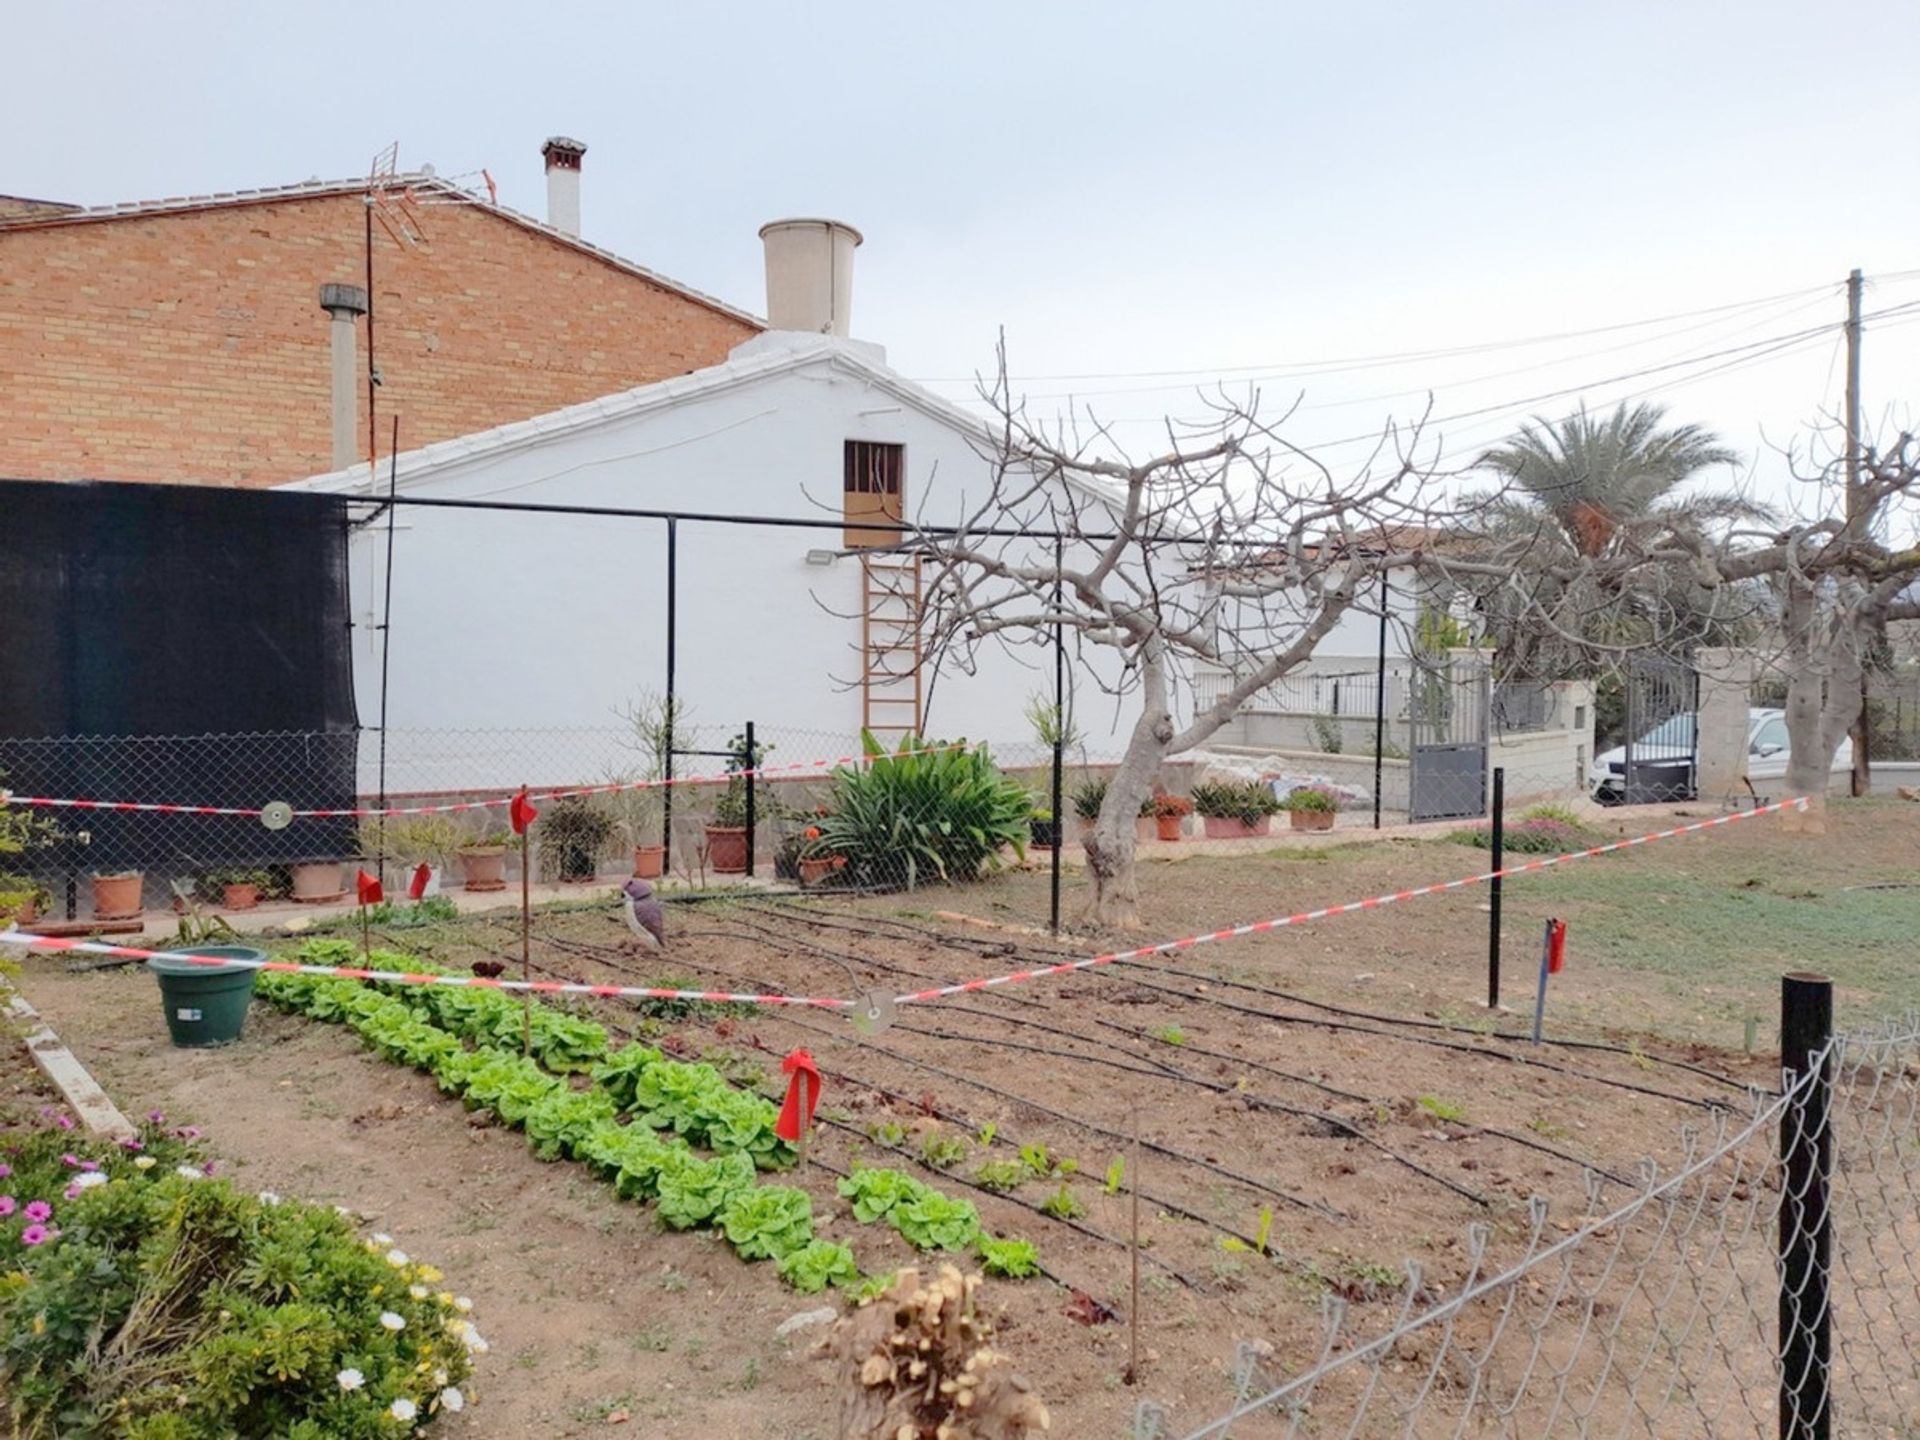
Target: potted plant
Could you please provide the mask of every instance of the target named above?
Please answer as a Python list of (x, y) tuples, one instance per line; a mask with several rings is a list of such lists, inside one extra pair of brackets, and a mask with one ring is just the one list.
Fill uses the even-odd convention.
[(1340, 806), (1339, 795), (1327, 786), (1315, 784), (1294, 788), (1284, 803), (1284, 808), (1289, 812), (1291, 829), (1301, 831), (1324, 831), (1332, 829)]
[(237, 911), (255, 909), (263, 895), (273, 888), (273, 877), (269, 872), (258, 869), (233, 868), (212, 870), (200, 876), (199, 887), (201, 894), (211, 900), (217, 900), (224, 909)]
[(1194, 811), (1194, 804), (1184, 797), (1160, 793), (1150, 797), (1149, 803), (1155, 824), (1157, 839), (1167, 842), (1178, 841), (1183, 837), (1185, 818)]
[(116, 920), (138, 918), (143, 912), (143, 874), (135, 869), (108, 873), (94, 873), (92, 877), (93, 915), (96, 920)]
[(559, 883), (588, 883), (596, 879), (599, 858), (607, 849), (616, 828), (614, 818), (585, 798), (576, 796), (558, 801), (541, 822), (542, 853)]
[(803, 833), (805, 844), (798, 861), (799, 880), (805, 886), (817, 886), (846, 864), (843, 857), (824, 852), (819, 848), (822, 832), (819, 826), (809, 826)]
[(513, 838), (505, 828), (494, 827), (470, 837), (458, 846), (456, 853), (461, 863), (463, 889), (478, 892), (491, 892), (505, 889), (506, 852)]
[(342, 898), (345, 892), (342, 878), (344, 865), (338, 860), (298, 862), (290, 866), (291, 897), (296, 903), (311, 904), (334, 902)]
[(45, 886), (28, 876), (13, 874), (0, 874), (0, 929), (16, 922), (23, 926), (32, 924), (51, 903), (51, 893)]
[(1282, 807), (1269, 786), (1261, 782), (1252, 782), (1204, 783), (1194, 787), (1192, 801), (1194, 807), (1203, 818), (1204, 832), (1209, 839), (1240, 838), (1268, 835), (1271, 818)]
[(1035, 848), (1050, 849), (1059, 845), (1060, 828), (1051, 809), (1035, 804), (1029, 815), (1030, 844)]
[(716, 873), (739, 874), (747, 871), (746, 808), (745, 783), (736, 779), (729, 782), (716, 801), (713, 819), (705, 828), (710, 865)]

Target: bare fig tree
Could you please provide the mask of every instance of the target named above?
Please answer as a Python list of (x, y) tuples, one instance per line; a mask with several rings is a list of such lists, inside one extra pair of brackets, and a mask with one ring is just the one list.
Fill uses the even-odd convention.
[[(985, 645), (1046, 647), (1058, 626), (1074, 648), (1083, 715), (1088, 684), (1099, 687), (1136, 712), (1086, 847), (1091, 920), (1102, 925), (1136, 925), (1135, 820), (1168, 759), (1202, 744), (1231, 720), (1251, 696), (1300, 667), (1351, 608), (1375, 613), (1381, 573), (1422, 562), (1439, 494), (1414, 461), (1419, 433), (1384, 442), (1366, 462), (1340, 478), (1260, 416), (1257, 392), (1241, 400), (1215, 395), (1203, 423), (1168, 427), (1165, 448), (1138, 458), (1099, 422), (1037, 424), (1010, 395), (1003, 373), (989, 392), (997, 410), (988, 489), (957, 527), (912, 535), (926, 570), (924, 635), (945, 666), (968, 671)], [(1209, 677), (1197, 701), (1194, 680)]]

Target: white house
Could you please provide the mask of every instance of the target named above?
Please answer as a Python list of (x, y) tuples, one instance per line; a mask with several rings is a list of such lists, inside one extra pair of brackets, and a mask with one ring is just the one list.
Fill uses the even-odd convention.
[[(989, 433), (975, 416), (891, 371), (879, 346), (846, 337), (854, 231), (829, 221), (797, 221), (766, 227), (770, 329), (708, 369), (403, 454), (372, 483), (364, 466), (285, 486), (376, 499), (482, 501), (589, 510), (693, 511), (716, 518), (673, 525), (674, 692), (705, 747), (716, 748), (750, 719), (779, 749), (776, 761), (847, 754), (864, 726), (886, 739), (909, 732), (992, 740), (1002, 752), (1034, 749), (1026, 709), (1034, 696), (1052, 697), (1053, 667), (1045, 647), (983, 649), (972, 672), (916, 648), (919, 562), (887, 551), (899, 534), (862, 527), (908, 516), (929, 528), (963, 521), (989, 490)], [(395, 791), (581, 779), (618, 767), (616, 714), (641, 694), (664, 694), (668, 667), (668, 526), (664, 520), (588, 513), (549, 514), (408, 504), (394, 508), (390, 607), (387, 598), (387, 515), (375, 513), (352, 539), (355, 680), (362, 723), (378, 723), (383, 663)], [(1086, 664), (1074, 665), (1082, 724), (1097, 755), (1132, 713), (1099, 696)], [(523, 743), (427, 737), (451, 731), (543, 732)], [(811, 522), (811, 528), (725, 520)]]

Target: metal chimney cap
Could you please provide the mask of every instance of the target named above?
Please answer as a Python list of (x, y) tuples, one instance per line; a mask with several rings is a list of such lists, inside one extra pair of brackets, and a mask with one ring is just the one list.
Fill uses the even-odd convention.
[(356, 316), (368, 313), (368, 296), (365, 289), (356, 285), (340, 283), (325, 283), (319, 287), (319, 303), (321, 308), (338, 317), (342, 315)]
[(588, 148), (585, 143), (565, 136), (552, 136), (544, 142), (541, 153), (549, 169), (558, 168), (581, 169), (581, 161)]

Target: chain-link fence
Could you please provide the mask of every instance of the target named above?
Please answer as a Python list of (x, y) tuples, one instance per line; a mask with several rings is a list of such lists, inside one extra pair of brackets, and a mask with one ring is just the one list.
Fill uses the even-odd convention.
[[(1517, 1224), (1476, 1225), (1468, 1234), (1466, 1278), (1448, 1295), (1409, 1266), (1404, 1302), (1382, 1327), (1331, 1299), (1319, 1352), (1285, 1367), (1261, 1341), (1242, 1342), (1233, 1361), (1231, 1400), (1209, 1414), (1177, 1416), (1149, 1400), (1137, 1409), (1136, 1437), (1409, 1436), (1759, 1436), (1911, 1436), (1920, 1410), (1920, 1254), (1920, 1016), (1815, 1046), (1780, 1094), (1756, 1092), (1743, 1112), (1723, 1112), (1709, 1130), (1688, 1132), (1680, 1162), (1666, 1174), (1647, 1164), (1637, 1187), (1624, 1191), (1590, 1175), (1584, 1214), (1555, 1217), (1536, 1199)], [(1830, 998), (1825, 982), (1789, 976), (1793, 986)]]

